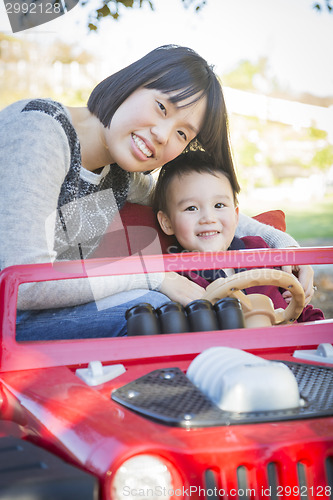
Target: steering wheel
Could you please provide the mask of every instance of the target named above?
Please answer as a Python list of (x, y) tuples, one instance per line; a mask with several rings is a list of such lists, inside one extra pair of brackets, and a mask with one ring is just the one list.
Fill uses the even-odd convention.
[[(234, 297), (240, 300), (245, 318), (245, 326), (250, 327), (265, 326), (277, 324), (285, 324), (294, 322), (300, 315), (304, 307), (305, 301), (305, 297), (303, 289), (301, 285), (294, 275), (275, 269), (253, 269), (237, 273), (230, 277), (217, 279), (206, 288), (206, 292), (202, 298), (208, 300), (214, 304), (218, 300), (227, 297)], [(274, 310), (273, 304), (270, 298), (261, 294), (253, 294), (245, 295), (241, 290), (250, 287), (263, 285), (271, 285), (283, 288), (290, 291), (292, 295), (291, 301), (286, 309), (279, 308)]]

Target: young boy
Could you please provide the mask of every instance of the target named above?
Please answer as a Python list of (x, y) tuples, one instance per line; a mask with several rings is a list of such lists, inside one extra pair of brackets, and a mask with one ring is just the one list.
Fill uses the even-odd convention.
[[(168, 235), (174, 235), (177, 240), (175, 246), (169, 248), (171, 253), (187, 251), (214, 252), (250, 248), (269, 248), (266, 243), (260, 236), (234, 237), (239, 217), (239, 211), (236, 194), (233, 190), (227, 174), (220, 168), (214, 165), (208, 155), (200, 150), (183, 154), (163, 167), (160, 172), (154, 196), (153, 207), (162, 231)], [(204, 287), (219, 277), (224, 277), (243, 270), (223, 269), (185, 272), (186, 276)], [(247, 293), (262, 293), (269, 296), (272, 300), (275, 308), (286, 308), (287, 304), (277, 287), (269, 286), (247, 288)], [(322, 312), (308, 305), (304, 309), (298, 321), (300, 322), (324, 319)]]

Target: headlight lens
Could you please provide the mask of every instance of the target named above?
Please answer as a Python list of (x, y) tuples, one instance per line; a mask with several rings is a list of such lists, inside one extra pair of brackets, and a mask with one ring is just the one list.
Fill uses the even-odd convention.
[(172, 476), (168, 466), (162, 459), (151, 455), (138, 455), (125, 461), (115, 473), (112, 483), (112, 500), (119, 500), (149, 500), (169, 500), (173, 495), (173, 486)]

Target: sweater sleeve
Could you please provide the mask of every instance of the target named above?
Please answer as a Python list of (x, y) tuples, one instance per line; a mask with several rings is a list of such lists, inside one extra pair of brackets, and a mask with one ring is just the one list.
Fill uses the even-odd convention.
[[(0, 262), (1, 269), (12, 265), (53, 262), (57, 256), (52, 244), (54, 231), (55, 216), (60, 190), (70, 165), (70, 152), (67, 137), (61, 125), (49, 115), (38, 111), (21, 112), (26, 102), (18, 102), (4, 109), (0, 114), (0, 165), (2, 193), (0, 199), (0, 237), (1, 241)], [(18, 304), (19, 309), (38, 309), (62, 307), (86, 303), (123, 291), (135, 288), (155, 289), (159, 287), (163, 274), (158, 273), (147, 278), (145, 274), (106, 277), (24, 284), (20, 286)]]
[(244, 236), (260, 236), (268, 244), (270, 248), (276, 248), (299, 247), (299, 245), (290, 235), (279, 230), (269, 225), (263, 224), (252, 218), (241, 213), (239, 217), (239, 222), (236, 231), (236, 236), (240, 238)]

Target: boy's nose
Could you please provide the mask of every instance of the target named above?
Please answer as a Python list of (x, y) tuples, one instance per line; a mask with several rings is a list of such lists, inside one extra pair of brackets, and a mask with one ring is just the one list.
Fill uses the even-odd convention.
[(214, 223), (216, 222), (216, 218), (212, 210), (208, 209), (206, 209), (201, 212), (200, 222), (201, 224)]

